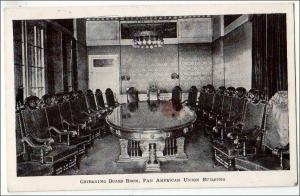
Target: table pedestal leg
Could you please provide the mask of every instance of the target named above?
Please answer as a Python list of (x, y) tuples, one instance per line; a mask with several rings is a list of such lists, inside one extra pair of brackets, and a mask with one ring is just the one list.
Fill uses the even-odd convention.
[(140, 147), (142, 152), (142, 158), (146, 159), (147, 161), (149, 157), (149, 142), (145, 141), (141, 141), (140, 143)]
[(160, 164), (158, 160), (156, 158), (156, 152), (155, 145), (157, 144), (153, 143), (150, 143), (149, 160), (146, 162), (145, 171), (160, 171)]
[(130, 162), (130, 157), (129, 157), (127, 149), (128, 149), (128, 140), (124, 139), (119, 139), (121, 151), (121, 153), (120, 153), (118, 162)]
[(177, 147), (177, 149), (176, 158), (179, 159), (187, 160), (187, 156), (185, 152), (184, 151), (184, 143), (185, 139), (184, 137), (180, 137), (176, 139)]
[(166, 159), (163, 153), (165, 146), (165, 140), (160, 141), (156, 142), (156, 154), (157, 158), (161, 161), (164, 161)]

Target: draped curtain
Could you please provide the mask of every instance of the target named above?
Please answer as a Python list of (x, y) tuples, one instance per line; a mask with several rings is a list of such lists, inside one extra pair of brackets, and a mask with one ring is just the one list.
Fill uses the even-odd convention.
[(286, 23), (286, 14), (266, 14), (264, 15), (254, 15), (252, 19), (253, 30), (252, 35), (252, 60), (253, 64), (252, 71), (252, 87), (260, 90), (265, 92), (269, 99), (278, 91), (283, 90), (287, 90), (288, 87), (287, 82), (287, 56)]

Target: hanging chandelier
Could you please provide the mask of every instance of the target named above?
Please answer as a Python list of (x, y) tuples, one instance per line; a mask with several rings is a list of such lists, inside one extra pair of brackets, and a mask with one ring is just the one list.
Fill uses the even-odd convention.
[(135, 33), (134, 33), (132, 42), (132, 46), (135, 48), (148, 48), (152, 49), (158, 47), (162, 47), (164, 43), (163, 37), (156, 31), (154, 30), (143, 30)]

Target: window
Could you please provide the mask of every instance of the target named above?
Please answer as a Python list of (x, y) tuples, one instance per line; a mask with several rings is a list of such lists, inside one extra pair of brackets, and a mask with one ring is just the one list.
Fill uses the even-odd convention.
[(45, 46), (44, 42), (45, 38), (45, 28), (43, 24), (37, 22), (23, 21), (14, 21), (14, 45), (15, 73), (15, 84), (17, 95), (17, 99), (22, 102), (22, 99), (30, 95), (34, 95), (40, 97), (45, 93)]

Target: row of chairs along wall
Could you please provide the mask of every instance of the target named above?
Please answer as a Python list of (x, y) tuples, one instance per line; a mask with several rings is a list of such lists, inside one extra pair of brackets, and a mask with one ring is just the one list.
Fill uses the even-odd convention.
[[(16, 112), (17, 120), (17, 144), (18, 170), (20, 175), (24, 175), (59, 174), (70, 168), (80, 166), (80, 158), (87, 155), (87, 149), (92, 146), (94, 140), (108, 133), (107, 128), (104, 120), (105, 116), (112, 108), (118, 104), (111, 89), (107, 89), (105, 93), (107, 102), (105, 105), (102, 93), (98, 88), (94, 93), (89, 89), (84, 95), (81, 91), (68, 93), (58, 93), (54, 96), (49, 95), (45, 95), (40, 99), (33, 96), (26, 98), (24, 105), (18, 107)], [(197, 112), (198, 119), (198, 123), (203, 127), (208, 135), (216, 141), (219, 139), (224, 140), (224, 135), (229, 133), (228, 128), (231, 123), (239, 121), (244, 122), (243, 128), (262, 128), (263, 118), (265, 111), (265, 103), (264, 96), (256, 90), (251, 89), (248, 93), (244, 88), (240, 87), (236, 89), (232, 87), (227, 88), (219, 87), (217, 91), (212, 85), (202, 86), (198, 97), (198, 90), (194, 85), (190, 88), (187, 100), (182, 101), (182, 92), (179, 86), (174, 87), (172, 91), (172, 100), (178, 101), (187, 105)], [(138, 97), (138, 91), (133, 87), (128, 89), (127, 94), (127, 101), (130, 102), (132, 94)], [(160, 91), (149, 89), (147, 94), (149, 99), (151, 92), (156, 92), (158, 100)], [(46, 172), (36, 171), (35, 173), (33, 168), (45, 168)], [(26, 174), (24, 171), (30, 171), (30, 174)], [(255, 119), (250, 119), (255, 116)]]

